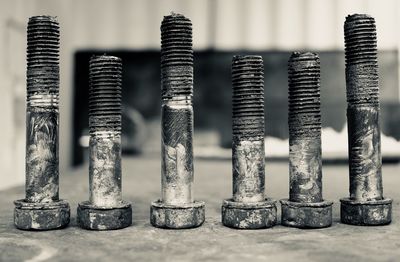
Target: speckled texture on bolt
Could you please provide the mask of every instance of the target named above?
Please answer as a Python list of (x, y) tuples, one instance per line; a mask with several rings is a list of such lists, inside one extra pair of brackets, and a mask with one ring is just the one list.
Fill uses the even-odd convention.
[(264, 125), (264, 70), (262, 57), (258, 56), (234, 56), (232, 62), (232, 85), (233, 89), (232, 98), (232, 131), (233, 135), (232, 152), (233, 192), (233, 200), (240, 202), (256, 202), (264, 200), (265, 182), (265, 176)]
[(127, 203), (122, 200), (121, 179), (121, 85), (122, 63), (120, 58), (112, 56), (103, 55), (101, 56), (93, 56), (90, 61), (90, 79), (89, 102), (89, 130), (90, 134), (89, 147), (89, 201), (81, 202), (78, 207), (78, 221), (80, 226), (86, 229), (99, 230), (107, 230), (124, 228), (131, 225), (132, 221), (132, 209), (130, 203)]
[(15, 201), (15, 207), (14, 224), (21, 229), (27, 229), (44, 230), (65, 227), (69, 222), (69, 204), (59, 199), (59, 78), (59, 25), (55, 17), (47, 16), (34, 16), (29, 19), (27, 31), (27, 92), (26, 135), (26, 199)]
[(222, 222), (225, 226), (242, 229), (253, 229), (273, 227), (276, 223), (276, 210), (275, 201), (269, 199), (265, 199), (265, 172), (264, 129), (264, 70), (262, 57), (249, 55), (250, 56), (234, 56), (232, 62), (232, 84), (233, 88), (232, 103), (232, 167), (233, 181), (232, 185), (233, 197), (223, 201), (221, 212), (222, 218)]
[(193, 92), (193, 61), (192, 38), (192, 25), (190, 20), (182, 15), (178, 14), (173, 14), (164, 17), (161, 27), (161, 66), (162, 124), (162, 199), (164, 203), (177, 205), (193, 202), (192, 188), (193, 182), (193, 147), (192, 143), (193, 127), (193, 108), (192, 104)]
[(162, 163), (161, 172), (161, 199), (151, 203), (150, 220), (153, 226), (164, 228), (188, 228), (200, 226), (205, 220), (204, 202), (195, 200), (193, 193), (193, 184), (194, 178), (193, 163), (193, 70), (192, 27), (191, 20), (182, 15), (173, 13), (164, 17), (161, 26), (161, 89), (162, 107), (161, 111), (162, 141), (161, 159)]
[(296, 202), (320, 202), (322, 199), (322, 171), (321, 148), (321, 122), (320, 99), (320, 63), (319, 58), (316, 54), (307, 52), (305, 53), (294, 52), (290, 58), (288, 64), (289, 86), (289, 114), (288, 118), (289, 130), (289, 162), (290, 184), (290, 200)]
[(323, 200), (322, 193), (322, 170), (321, 147), (321, 121), (320, 98), (320, 61), (317, 54), (309, 52), (294, 52), (290, 58), (288, 63), (289, 87), (289, 115), (288, 119), (289, 129), (289, 174), (290, 180), (289, 199), (281, 200), (282, 210), (282, 215), (281, 219), (282, 225), (303, 228), (316, 228), (327, 227), (332, 224), (332, 202)]
[[(384, 208), (389, 205), (383, 197), (381, 148), (379, 110), (380, 112), (379, 99), (378, 70), (376, 32), (375, 19), (369, 16), (362, 14), (347, 15), (344, 26), (345, 38), (346, 76), (348, 138), (349, 148), (350, 198), (341, 200), (342, 222), (351, 224), (362, 225), (368, 224), (369, 218), (373, 212), (361, 212), (360, 202), (364, 202), (363, 209), (371, 209), (373, 205), (368, 205), (369, 201), (377, 201), (374, 206), (380, 205)], [(373, 224), (385, 224), (390, 223), (391, 212), (378, 212), (374, 213), (378, 218)]]

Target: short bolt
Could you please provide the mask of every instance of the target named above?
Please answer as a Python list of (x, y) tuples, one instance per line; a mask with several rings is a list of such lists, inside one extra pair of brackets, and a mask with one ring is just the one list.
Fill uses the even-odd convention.
[(345, 42), (346, 76), (347, 104), (347, 112), (349, 160), (350, 197), (341, 199), (341, 221), (346, 224), (363, 225), (378, 225), (389, 224), (391, 221), (392, 199), (383, 198), (381, 149), (379, 111), (380, 111), (379, 100), (378, 70), (377, 53), (376, 28), (374, 18), (364, 14), (348, 15), (344, 24)]
[(85, 201), (80, 203), (77, 211), (79, 224), (82, 228), (96, 230), (107, 230), (124, 228), (132, 225), (132, 208), (130, 203), (122, 200), (121, 181), (121, 86), (122, 64), (121, 59), (117, 57), (103, 55), (101, 56), (93, 56), (90, 61), (89, 117), (89, 131), (90, 135), (89, 148), (89, 188), (90, 194), (89, 201)]
[(227, 199), (223, 201), (222, 208), (222, 223), (228, 227), (248, 229), (267, 228), (275, 225), (277, 216), (276, 211), (276, 201), (265, 198), (265, 161), (264, 138), (265, 133), (264, 114), (264, 70), (262, 57), (249, 55), (247, 56), (234, 56), (232, 63), (232, 84), (233, 88), (232, 105), (232, 130), (233, 134), (232, 151), (233, 193), (232, 199)]
[(162, 168), (161, 172), (162, 188), (162, 199), (151, 203), (150, 219), (153, 226), (163, 228), (192, 228), (202, 225), (205, 219), (205, 205), (203, 201), (195, 201), (193, 194), (193, 148), (192, 144), (193, 126), (193, 60), (192, 37), (192, 24), (190, 20), (182, 15), (173, 13), (164, 17), (161, 26), (161, 87), (162, 109)]
[(26, 195), (25, 199), (15, 201), (14, 222), (17, 228), (28, 230), (47, 230), (65, 227), (69, 224), (70, 216), (69, 204), (64, 200), (59, 199), (59, 77), (59, 24), (55, 17), (45, 16), (34, 16), (29, 19), (27, 31), (27, 120), (26, 131), (27, 135), (26, 144)]
[(281, 225), (303, 228), (318, 228), (327, 227), (332, 224), (332, 206), (333, 202), (323, 200), (322, 193), (322, 170), (321, 147), (321, 121), (320, 98), (320, 61), (317, 54), (308, 52), (294, 52), (290, 58), (288, 64), (289, 92), (289, 112), (288, 116), (289, 134), (289, 172), (290, 182), (289, 199), (281, 200), (282, 210)]

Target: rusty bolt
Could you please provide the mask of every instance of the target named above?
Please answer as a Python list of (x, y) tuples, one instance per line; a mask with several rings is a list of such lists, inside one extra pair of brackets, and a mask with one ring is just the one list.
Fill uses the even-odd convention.
[(153, 226), (164, 228), (191, 228), (200, 226), (205, 221), (205, 203), (201, 201), (195, 201), (193, 194), (193, 148), (192, 144), (193, 126), (193, 61), (192, 38), (192, 25), (190, 20), (182, 15), (173, 13), (164, 17), (161, 26), (161, 86), (162, 108), (162, 168), (161, 172), (162, 188), (162, 199), (155, 201), (151, 204), (150, 219)]
[(59, 142), (59, 30), (59, 24), (55, 17), (45, 16), (34, 16), (29, 19), (27, 31), (27, 119), (26, 131), (27, 133), (26, 146), (26, 199), (15, 200), (14, 222), (17, 228), (28, 230), (47, 230), (65, 227), (69, 224), (70, 216), (69, 204), (64, 200), (59, 199), (59, 154), (58, 150)]
[(290, 58), (288, 64), (289, 86), (289, 113), (288, 117), (289, 131), (289, 168), (290, 184), (289, 199), (280, 200), (282, 208), (281, 225), (303, 228), (321, 228), (330, 226), (332, 223), (332, 206), (333, 202), (323, 200), (322, 193), (322, 170), (321, 147), (321, 121), (320, 98), (320, 61), (318, 55), (310, 52), (294, 52)]
[(275, 225), (277, 218), (276, 201), (265, 198), (265, 162), (264, 139), (265, 128), (264, 125), (264, 71), (262, 56), (234, 56), (232, 62), (232, 83), (233, 87), (232, 106), (232, 130), (233, 134), (232, 151), (233, 193), (233, 198), (224, 200), (222, 206), (222, 223), (226, 226), (235, 228), (248, 229), (267, 228)]
[(344, 24), (345, 42), (346, 76), (348, 139), (349, 147), (350, 197), (341, 199), (341, 221), (346, 224), (361, 225), (382, 225), (391, 223), (392, 200), (383, 197), (381, 148), (379, 113), (380, 109), (379, 102), (378, 69), (375, 19), (362, 13), (347, 16)]
[(90, 135), (89, 148), (89, 188), (90, 194), (89, 201), (85, 201), (80, 203), (77, 210), (77, 216), (78, 223), (82, 228), (96, 230), (107, 230), (124, 228), (132, 225), (132, 208), (130, 203), (122, 200), (121, 181), (121, 85), (122, 63), (120, 58), (112, 56), (101, 55), (103, 56), (93, 56), (90, 61), (90, 79), (89, 102), (89, 131)]

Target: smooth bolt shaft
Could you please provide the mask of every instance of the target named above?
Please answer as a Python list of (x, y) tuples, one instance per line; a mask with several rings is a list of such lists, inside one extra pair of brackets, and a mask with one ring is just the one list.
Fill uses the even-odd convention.
[(161, 92), (162, 98), (162, 201), (167, 204), (171, 204), (175, 205), (180, 204), (190, 203), (194, 202), (192, 189), (193, 181), (193, 149), (192, 145), (193, 123), (193, 108), (192, 104), (193, 90), (193, 61), (192, 38), (192, 25), (190, 20), (182, 15), (176, 14), (172, 14), (164, 17), (161, 27), (161, 84), (162, 88)]
[(313, 53), (308, 52), (304, 53), (294, 52), (290, 58), (288, 63), (289, 85), (289, 114), (288, 118), (289, 130), (289, 163), (290, 185), (289, 200), (295, 202), (308, 202), (313, 203), (322, 201), (322, 174), (321, 151), (321, 122), (320, 99), (320, 61), (318, 55)]
[(89, 122), (90, 142), (89, 153), (90, 157), (89, 164), (89, 173), (90, 201), (94, 206), (111, 207), (119, 205), (122, 201), (121, 182), (121, 84), (122, 66), (121, 59), (117, 57), (103, 55), (103, 56), (93, 56), (90, 61), (90, 79), (89, 102)]
[(380, 139), (379, 106), (378, 70), (377, 57), (376, 27), (374, 18), (367, 15), (354, 14), (347, 17), (344, 25), (345, 39), (346, 76), (347, 98), (348, 107), (347, 110), (349, 153), (350, 177), (350, 199), (366, 201), (369, 200), (379, 200), (383, 198), (382, 178), (381, 167), (381, 143)]
[(257, 202), (265, 200), (265, 162), (264, 139), (264, 87), (263, 70), (264, 70), (262, 57), (258, 56), (234, 56), (232, 63), (232, 83), (233, 87), (232, 108), (232, 122), (233, 140), (232, 148), (233, 180), (233, 200), (237, 202)]
[(29, 19), (27, 31), (27, 118), (26, 161), (26, 201), (36, 203), (45, 203), (59, 200), (59, 154), (58, 150), (59, 140), (59, 38), (59, 25), (55, 17), (45, 16), (36, 16)]

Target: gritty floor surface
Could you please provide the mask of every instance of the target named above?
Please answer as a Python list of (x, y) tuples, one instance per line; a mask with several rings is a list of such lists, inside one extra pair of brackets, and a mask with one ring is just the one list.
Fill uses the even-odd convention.
[[(149, 223), (149, 204), (160, 196), (160, 167), (159, 158), (139, 158), (123, 158), (123, 194), (125, 200), (132, 201), (134, 205), (133, 226), (121, 230), (100, 232), (83, 230), (77, 227), (75, 218), (77, 203), (88, 198), (88, 170), (86, 166), (69, 173), (61, 174), (60, 196), (68, 200), (71, 206), (72, 220), (70, 226), (62, 230), (39, 232), (21, 231), (13, 227), (13, 200), (24, 197), (24, 187), (18, 187), (0, 192), (0, 261), (162, 261), (302, 261), (400, 261), (400, 210), (396, 199), (400, 198), (399, 186), (400, 182), (400, 165), (384, 165), (384, 193), (395, 200), (393, 208), (393, 221), (391, 225), (378, 227), (361, 227), (339, 224), (339, 197), (348, 196), (348, 168), (344, 165), (323, 167), (324, 185), (324, 198), (330, 200), (334, 200), (334, 222), (331, 228), (315, 230), (302, 230), (278, 225), (272, 229), (254, 230), (237, 230), (224, 227), (220, 221), (220, 207), (222, 199), (231, 196), (231, 161), (217, 161), (195, 160), (195, 198), (206, 201), (206, 222), (202, 227), (188, 230), (165, 230), (152, 227)], [(288, 162), (266, 163), (267, 195), (276, 199), (286, 198), (288, 194)]]

